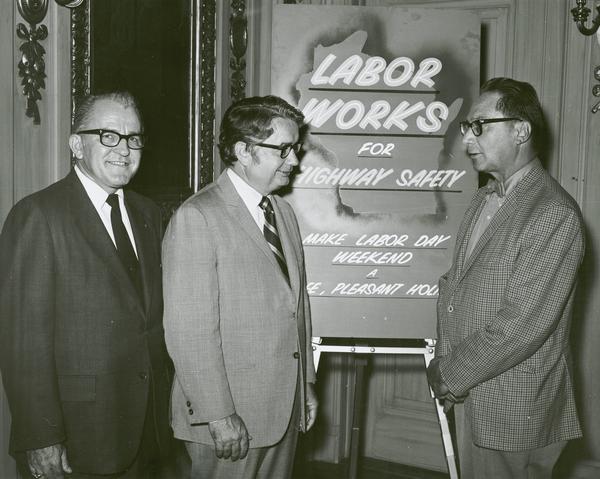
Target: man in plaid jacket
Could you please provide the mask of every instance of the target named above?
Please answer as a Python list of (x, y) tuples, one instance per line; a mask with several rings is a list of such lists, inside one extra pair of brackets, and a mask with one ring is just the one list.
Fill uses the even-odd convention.
[(437, 397), (443, 399), (446, 411), (455, 406), (461, 478), (504, 478), (551, 477), (552, 469), (567, 441), (582, 436), (575, 405), (572, 376), (569, 367), (569, 334), (577, 272), (584, 253), (583, 222), (578, 204), (542, 167), (539, 156), (545, 145), (545, 125), (537, 94), (530, 84), (506, 78), (495, 78), (482, 85), (481, 95), (469, 112), (468, 120), (460, 123), (463, 142), (476, 170), (490, 175), (494, 178), (476, 193), (459, 229), (452, 267), (440, 278), (438, 306), (438, 344), (435, 357), (428, 370), (429, 381)]

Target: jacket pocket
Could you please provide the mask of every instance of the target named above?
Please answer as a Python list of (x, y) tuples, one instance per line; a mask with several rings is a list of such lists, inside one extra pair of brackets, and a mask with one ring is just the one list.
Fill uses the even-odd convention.
[(66, 402), (70, 401), (77, 402), (95, 401), (96, 397), (96, 377), (93, 375), (60, 375), (58, 378), (58, 382), (61, 400)]
[(530, 357), (520, 363), (511, 368), (522, 373), (533, 374), (535, 374), (537, 371), (536, 363), (532, 357)]

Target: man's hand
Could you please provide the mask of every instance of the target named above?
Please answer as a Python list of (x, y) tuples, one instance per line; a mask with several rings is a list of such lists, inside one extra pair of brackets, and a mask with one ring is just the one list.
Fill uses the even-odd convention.
[(29, 470), (34, 478), (39, 477), (46, 479), (64, 479), (64, 473), (70, 474), (72, 470), (68, 462), (66, 449), (64, 445), (60, 444), (56, 444), (46, 447), (27, 451), (26, 453)]
[(436, 358), (431, 361), (429, 366), (427, 369), (427, 378), (430, 385), (434, 393), (437, 398), (444, 398), (450, 391), (448, 387), (445, 383), (441, 375), (439, 364), (440, 358)]
[(307, 383), (306, 398), (305, 410), (306, 414), (306, 431), (310, 430), (314, 424), (317, 416), (318, 408), (318, 401), (315, 390), (315, 386), (311, 383)]
[(240, 418), (236, 413), (219, 420), (209, 422), (208, 427), (211, 435), (215, 444), (215, 453), (218, 458), (229, 459), (233, 461), (245, 458), (247, 454), (251, 438), (241, 417)]
[(442, 378), (439, 366), (440, 358), (436, 358), (431, 361), (429, 366), (427, 369), (427, 378), (436, 398), (444, 401), (444, 413), (446, 413), (457, 403), (463, 402), (466, 396), (455, 396), (450, 390)]

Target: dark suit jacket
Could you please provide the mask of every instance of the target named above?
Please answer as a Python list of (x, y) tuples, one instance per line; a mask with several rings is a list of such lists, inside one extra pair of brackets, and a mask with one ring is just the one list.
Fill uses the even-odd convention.
[(477, 243), (469, 259), (464, 256), (474, 226), (485, 202), (486, 187), (479, 190), (467, 212), (458, 233), (453, 265), (441, 279), (438, 306), (438, 343), (435, 356), (441, 357), (440, 370), (451, 391), (458, 395), (469, 394), (464, 406), (470, 419), (474, 442), (481, 447), (510, 451), (521, 451), (579, 437), (581, 432), (576, 412), (572, 376), (569, 369), (569, 334), (577, 272), (584, 254), (583, 221), (578, 205), (547, 172), (537, 163), (508, 196)]
[(153, 387), (156, 420), (161, 437), (170, 438), (167, 421), (170, 372), (163, 336), (160, 250), (161, 232), (160, 211), (150, 200), (131, 192), (125, 192), (125, 201), (135, 238), (143, 279), (144, 298), (140, 298), (119, 259), (112, 241), (75, 173), (71, 171), (68, 176), (45, 189), (21, 200), (10, 212), (0, 237), (0, 367), (12, 415), (11, 452), (16, 452), (43, 447), (64, 441), (74, 471), (101, 474), (123, 471), (134, 460), (139, 447), (149, 395)]

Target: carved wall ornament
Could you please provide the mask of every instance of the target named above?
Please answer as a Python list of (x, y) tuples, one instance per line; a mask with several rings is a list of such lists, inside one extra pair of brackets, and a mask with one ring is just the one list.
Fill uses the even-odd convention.
[(73, 8), (71, 12), (71, 120), (73, 121), (75, 110), (85, 96), (89, 95), (91, 82), (90, 77), (90, 67), (91, 63), (90, 58), (90, 2), (87, 0), (83, 0), (78, 3), (79, 8)]
[[(586, 7), (587, 0), (576, 0), (577, 6), (571, 10), (573, 17), (579, 31), (586, 36), (597, 34), (599, 45), (600, 43), (600, 6), (596, 6), (597, 15), (592, 20), (591, 26), (587, 28), (586, 24), (591, 11), (590, 9)], [(600, 97), (600, 84), (596, 84), (592, 89), (592, 94), (596, 97)], [(600, 81), (600, 66), (597, 66), (594, 70), (594, 77), (596, 81)], [(592, 107), (591, 112), (594, 114), (600, 111), (600, 100)]]
[(588, 17), (592, 10), (586, 7), (587, 0), (576, 0), (577, 6), (571, 10), (572, 15), (575, 22), (577, 26), (579, 31), (583, 34), (587, 36), (592, 35), (597, 32), (600, 26), (600, 6), (596, 6), (597, 14), (592, 20), (591, 27), (587, 27), (586, 24)]
[(245, 75), (246, 63), (244, 57), (247, 46), (247, 21), (245, 9), (246, 9), (245, 0), (233, 0), (231, 4), (230, 27), (230, 33), (229, 38), (230, 42), (231, 54), (229, 66), (231, 71), (231, 95), (234, 102), (239, 100), (245, 97), (245, 92), (246, 82)]
[[(596, 97), (600, 97), (600, 83), (595, 84), (592, 89), (592, 94)], [(594, 77), (597, 82), (600, 82), (600, 66), (596, 66), (593, 73)], [(592, 107), (591, 112), (595, 114), (599, 111), (600, 111), (600, 101), (599, 101)]]
[(197, 189), (201, 188), (213, 181), (213, 173), (215, 106), (215, 65), (216, 61), (215, 54), (216, 24), (216, 0), (201, 0), (202, 12), (200, 20), (200, 50), (201, 54), (200, 67), (200, 81), (202, 86), (200, 90), (200, 161), (198, 174)]
[(48, 0), (17, 0), (17, 7), (22, 18), (29, 24), (29, 28), (22, 23), (18, 23), (16, 32), (19, 39), (25, 42), (20, 46), (21, 56), (18, 66), (19, 74), (23, 88), (22, 93), (27, 97), (26, 110), (26, 116), (32, 118), (35, 125), (40, 125), (40, 113), (36, 102), (41, 99), (40, 89), (45, 87), (45, 65), (43, 57), (46, 51), (39, 42), (47, 38), (49, 29), (44, 25), (39, 25), (46, 16), (48, 5)]
[(60, 5), (69, 8), (75, 8), (81, 5), (84, 1), (85, 0), (54, 0)]

